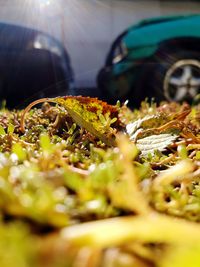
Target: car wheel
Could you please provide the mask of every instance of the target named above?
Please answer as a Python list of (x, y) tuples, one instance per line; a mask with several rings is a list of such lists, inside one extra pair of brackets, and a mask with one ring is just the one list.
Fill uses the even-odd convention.
[(152, 74), (150, 83), (152, 86), (152, 95), (158, 100), (162, 100), (164, 99), (170, 101), (181, 102), (186, 101), (190, 102), (194, 99), (196, 95), (200, 93), (200, 52), (184, 51), (174, 53), (166, 52), (159, 53), (156, 58), (155, 66)]

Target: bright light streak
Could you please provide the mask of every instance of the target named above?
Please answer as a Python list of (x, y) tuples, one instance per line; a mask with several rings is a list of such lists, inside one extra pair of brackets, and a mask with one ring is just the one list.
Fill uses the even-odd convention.
[(46, 7), (50, 5), (52, 1), (50, 0), (38, 0), (41, 6), (42, 7)]
[(35, 8), (39, 8), (42, 13), (46, 16), (55, 16), (61, 14), (63, 11), (61, 7), (61, 1), (59, 0), (32, 0), (32, 4), (33, 4)]

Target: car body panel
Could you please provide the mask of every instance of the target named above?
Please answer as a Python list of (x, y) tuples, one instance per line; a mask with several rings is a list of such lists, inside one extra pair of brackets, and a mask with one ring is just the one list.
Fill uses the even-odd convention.
[(141, 64), (141, 60), (143, 61), (144, 59), (149, 57), (155, 53), (155, 52), (158, 48), (157, 44), (156, 46), (153, 46), (139, 47), (129, 52), (129, 56), (127, 57), (125, 61), (120, 62), (117, 64), (113, 65), (112, 72), (113, 70), (113, 75), (120, 75), (137, 66), (140, 64)]
[(184, 16), (177, 20), (177, 16), (173, 21), (172, 19), (167, 21), (152, 24), (141, 27), (132, 28), (132, 30), (129, 30), (125, 37), (124, 36), (123, 41), (126, 45), (128, 49), (133, 49), (139, 47), (152, 46), (157, 45), (162, 42), (169, 39), (173, 38), (184, 37), (200, 37), (199, 24), (200, 26), (200, 16), (194, 15), (196, 16), (190, 16), (188, 17)]
[(162, 16), (158, 17), (148, 18), (142, 20), (138, 23), (128, 28), (128, 31), (130, 31), (134, 29), (139, 28), (146, 26), (158, 24), (167, 22), (174, 21), (178, 20), (192, 17), (199, 16), (199, 14), (187, 14), (183, 15), (176, 15)]
[[(178, 16), (166, 18), (163, 20), (160, 19), (162, 18), (149, 20), (150, 24), (144, 22), (140, 23), (135, 27), (130, 27), (127, 33), (121, 41), (125, 43), (125, 44), (128, 49), (128, 57), (123, 61), (117, 64), (113, 65), (113, 75), (119, 75), (128, 70), (136, 65), (138, 60), (147, 58), (152, 56), (158, 49), (160, 44), (168, 40), (175, 38), (182, 38), (187, 37), (196, 38), (200, 38), (200, 15), (192, 15), (188, 16)], [(150, 23), (152, 20), (155, 23)]]

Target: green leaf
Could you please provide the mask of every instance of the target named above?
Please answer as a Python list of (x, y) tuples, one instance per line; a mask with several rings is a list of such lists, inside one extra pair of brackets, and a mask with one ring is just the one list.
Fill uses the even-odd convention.
[(141, 151), (142, 155), (146, 156), (150, 153), (154, 153), (155, 150), (157, 150), (161, 152), (165, 150), (166, 146), (167, 147), (175, 141), (177, 137), (177, 135), (167, 134), (161, 134), (157, 135), (152, 135), (138, 140), (136, 143), (137, 148)]

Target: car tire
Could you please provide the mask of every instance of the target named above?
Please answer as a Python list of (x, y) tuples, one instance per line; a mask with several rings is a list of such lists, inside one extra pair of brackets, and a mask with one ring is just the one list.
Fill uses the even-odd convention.
[(200, 93), (200, 52), (190, 51), (191, 50), (174, 51), (160, 50), (155, 56), (153, 60), (151, 60), (151, 64), (148, 64), (149, 72), (148, 83), (145, 85), (148, 89), (147, 96), (151, 97), (155, 97), (157, 101), (165, 100), (170, 101), (181, 102), (186, 101), (190, 102), (194, 99), (196, 95)]

